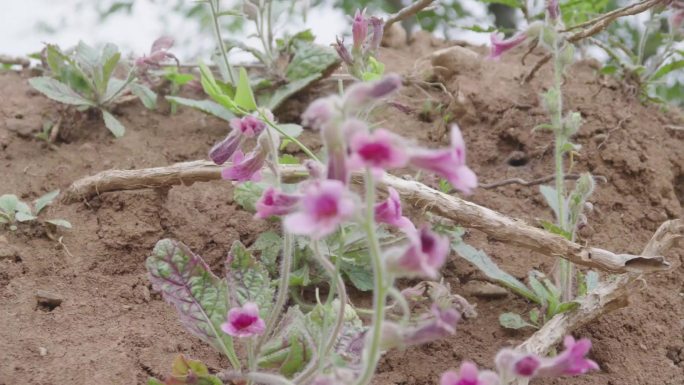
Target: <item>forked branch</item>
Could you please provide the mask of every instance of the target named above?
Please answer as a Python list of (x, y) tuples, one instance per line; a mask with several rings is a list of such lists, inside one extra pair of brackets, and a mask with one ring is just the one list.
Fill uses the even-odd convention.
[[(419, 182), (406, 180), (387, 174), (377, 186), (385, 190), (389, 187), (395, 188), (406, 202), (414, 206), (451, 220), (463, 226), (480, 230), (493, 238), (532, 250), (548, 256), (565, 258), (576, 264), (612, 272), (624, 272), (643, 273), (668, 269), (671, 265), (661, 256), (641, 256), (625, 254), (616, 254), (606, 250), (583, 246), (492, 210), (447, 194), (442, 193)], [(109, 170), (74, 182), (65, 192), (63, 202), (70, 203), (93, 197), (104, 192), (150, 188), (167, 188), (177, 184), (190, 185), (196, 182), (219, 180), (221, 168), (208, 161), (193, 161), (169, 166), (135, 170)], [(308, 173), (304, 167), (296, 165), (282, 165), (281, 174), (285, 181), (296, 181), (307, 177)], [(355, 184), (363, 184), (362, 176), (354, 173), (352, 179)]]

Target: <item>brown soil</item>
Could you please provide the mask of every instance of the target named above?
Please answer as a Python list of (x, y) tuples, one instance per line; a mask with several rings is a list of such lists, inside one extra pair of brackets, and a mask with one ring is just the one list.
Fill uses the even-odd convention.
[[(267, 225), (233, 205), (231, 186), (223, 181), (172, 188), (169, 192), (147, 191), (109, 193), (82, 204), (51, 206), (46, 214), (73, 222), (73, 230), (63, 232), (63, 246), (49, 239), (40, 225), (21, 226), (17, 232), (2, 231), (0, 244), (0, 385), (31, 384), (51, 385), (64, 384), (143, 384), (149, 375), (163, 375), (178, 352), (205, 361), (214, 371), (229, 364), (210, 348), (182, 330), (173, 309), (150, 290), (143, 263), (156, 241), (164, 236), (180, 239), (218, 268), (231, 243), (238, 238), (249, 245)], [(681, 217), (684, 185), (684, 134), (665, 126), (683, 124), (680, 117), (634, 101), (614, 80), (598, 78), (593, 63), (584, 61), (570, 69), (565, 86), (568, 108), (580, 111), (585, 121), (576, 139), (583, 146), (574, 171), (589, 171), (607, 178), (592, 197), (595, 209), (589, 216), (589, 226), (583, 230), (581, 242), (620, 252), (638, 253), (660, 223), (669, 218)], [(64, 122), (68, 140), (53, 150), (31, 137), (46, 119), (57, 120), (63, 107), (36, 94), (27, 84), (27, 74), (0, 73), (0, 141), (1, 193), (16, 193), (27, 201), (56, 188), (66, 188), (73, 180), (103, 170), (141, 168), (203, 158), (212, 143), (226, 134), (228, 125), (185, 108), (173, 116), (147, 111), (137, 104), (122, 105), (117, 112), (128, 131), (122, 139), (114, 140), (97, 117), (72, 117)], [(446, 143), (443, 116), (449, 114), (460, 123), (469, 148), (469, 162), (484, 183), (515, 177), (531, 179), (552, 174), (551, 136), (530, 130), (547, 119), (537, 96), (551, 81), (547, 67), (528, 85), (520, 86), (517, 81), (526, 70), (515, 55), (498, 62), (483, 62), (445, 83), (456, 99), (453, 103), (440, 89), (418, 82), (430, 66), (426, 56), (447, 44), (419, 34), (411, 46), (383, 51), (381, 58), (389, 68), (414, 80), (395, 100), (413, 110), (408, 115), (389, 107), (380, 114), (386, 126), (425, 143)], [(684, 384), (684, 252), (680, 247), (667, 255), (676, 266), (671, 272), (649, 275), (644, 290), (632, 296), (631, 306), (606, 316), (575, 334), (594, 341), (593, 356), (603, 371), (579, 378), (533, 382), (540, 384)], [(504, 311), (527, 312), (533, 306), (511, 295), (504, 299), (484, 300), (468, 297), (478, 308), (479, 318), (462, 322), (456, 335), (440, 342), (386, 354), (377, 377), (377, 384), (435, 384), (440, 373), (467, 358), (489, 367), (498, 348), (523, 342), (530, 331), (509, 332), (498, 325), (497, 316)], [(477, 191), (470, 200), (532, 223), (551, 217), (536, 187), (511, 186)], [(550, 272), (552, 260), (487, 239), (483, 234), (471, 233), (467, 241), (489, 253), (503, 267), (521, 279), (531, 267)], [(456, 291), (469, 280), (483, 278), (481, 273), (454, 255), (443, 272)], [(54, 310), (36, 305), (35, 291), (46, 290), (64, 299)], [(306, 95), (290, 103), (280, 119), (291, 118), (312, 95)], [(422, 113), (427, 99), (448, 106), (443, 112)], [(307, 134), (309, 143), (318, 142), (313, 134)]]

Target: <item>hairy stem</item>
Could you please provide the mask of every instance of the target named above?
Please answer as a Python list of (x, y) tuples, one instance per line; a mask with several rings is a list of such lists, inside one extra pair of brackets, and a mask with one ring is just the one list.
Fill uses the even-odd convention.
[(209, 0), (210, 9), (211, 11), (214, 30), (215, 38), (216, 38), (220, 53), (225, 66), (229, 76), (231, 84), (235, 85), (236, 83), (232, 68), (228, 60), (227, 54), (221, 33), (218, 18), (218, 9), (219, 5), (218, 0)]
[(376, 228), (374, 218), (374, 207), (376, 196), (374, 179), (371, 171), (367, 169), (365, 175), (365, 187), (366, 191), (365, 204), (365, 215), (364, 228), (368, 240), (370, 256), (374, 275), (373, 306), (374, 312), (372, 318), (372, 326), (364, 353), (364, 365), (362, 373), (358, 380), (356, 381), (356, 385), (368, 385), (376, 369), (380, 356), (380, 346), (383, 322), (385, 317), (385, 312), (387, 284), (385, 274), (385, 267), (381, 255), (379, 243), (375, 230)]

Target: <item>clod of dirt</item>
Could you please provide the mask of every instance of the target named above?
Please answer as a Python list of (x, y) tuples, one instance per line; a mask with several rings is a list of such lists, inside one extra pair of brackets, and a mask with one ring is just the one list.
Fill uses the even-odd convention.
[(56, 307), (60, 306), (63, 301), (62, 297), (56, 294), (47, 291), (41, 290), (37, 290), (36, 295), (37, 306), (42, 310), (47, 311), (53, 311)]
[(5, 125), (8, 130), (16, 133), (19, 137), (24, 138), (31, 138), (34, 133), (38, 132), (41, 128), (41, 124), (40, 120), (34, 119), (10, 118), (5, 121)]
[(454, 46), (436, 51), (431, 56), (431, 61), (435, 74), (443, 80), (448, 81), (455, 75), (466, 73), (472, 73), (478, 71), (482, 63), (479, 57), (479, 54), (467, 48), (459, 46)]
[(43, 347), (39, 347), (39, 352), (40, 356), (46, 356), (48, 352), (47, 348)]
[(487, 299), (494, 299), (503, 298), (508, 296), (508, 291), (501, 287), (488, 282), (472, 280), (467, 282), (463, 287), (463, 290), (466, 294), (480, 298)]
[(0, 260), (6, 260), (4, 259), (12, 260), (15, 262), (20, 262), (21, 260), (19, 250), (15, 247), (9, 244), (7, 240), (4, 236), (0, 236)]
[(399, 23), (395, 23), (390, 26), (390, 28), (384, 31), (383, 38), (381, 43), (383, 47), (400, 48), (406, 45), (407, 39), (407, 32)]

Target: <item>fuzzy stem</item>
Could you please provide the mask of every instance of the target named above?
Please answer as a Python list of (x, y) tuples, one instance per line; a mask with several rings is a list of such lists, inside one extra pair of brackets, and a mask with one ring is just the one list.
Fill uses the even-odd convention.
[(373, 305), (374, 312), (372, 319), (372, 327), (370, 332), (370, 336), (367, 340), (367, 346), (364, 350), (364, 365), (362, 373), (358, 380), (356, 381), (356, 385), (365, 385), (369, 384), (376, 369), (380, 356), (380, 345), (382, 334), (382, 328), (385, 315), (385, 310), (387, 290), (385, 279), (385, 267), (382, 260), (379, 243), (376, 232), (376, 225), (374, 219), (374, 208), (376, 196), (374, 179), (371, 170), (367, 169), (365, 175), (365, 187), (366, 191), (365, 204), (366, 205), (364, 227), (369, 245), (369, 250), (374, 276)]
[(208, 2), (210, 6), (212, 17), (214, 32), (220, 52), (228, 73), (231, 82), (234, 86), (236, 83), (233, 72), (233, 70), (229, 62), (227, 57), (227, 53), (225, 47), (221, 34), (220, 27), (217, 14), (218, 14), (218, 0), (209, 0)]

